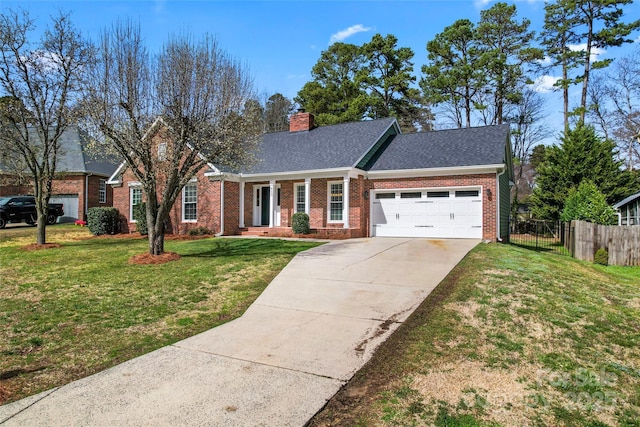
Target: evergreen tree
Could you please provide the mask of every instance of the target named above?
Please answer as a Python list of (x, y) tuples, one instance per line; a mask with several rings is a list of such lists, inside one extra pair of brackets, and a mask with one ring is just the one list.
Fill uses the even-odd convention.
[(427, 43), (428, 58), (430, 63), (421, 68), (425, 76), (420, 81), (420, 85), (427, 99), (433, 104), (444, 104), (450, 117), (459, 128), (471, 126), (472, 113), (478, 106), (478, 97), (485, 86), (487, 81), (484, 58), (479, 45), (475, 25), (467, 19), (456, 20), (452, 26), (446, 27), (442, 33), (437, 34), (433, 40)]
[(490, 109), (490, 113), (485, 124), (501, 124), (506, 116), (505, 106), (518, 104), (522, 99), (522, 84), (526, 79), (524, 66), (538, 59), (542, 59), (542, 49), (530, 47), (535, 32), (529, 31), (530, 20), (526, 19), (518, 22), (516, 18), (516, 6), (500, 2), (489, 9), (481, 12), (481, 19), (477, 27), (477, 37), (485, 58), (487, 76), (490, 90), (486, 91), (491, 94), (491, 106), (484, 106)]
[(302, 108), (314, 114), (318, 125), (325, 125), (362, 120), (368, 104), (368, 98), (362, 82), (362, 76), (365, 60), (358, 46), (346, 43), (334, 43), (327, 50), (322, 52), (319, 60), (312, 68), (312, 81), (307, 82), (298, 93), (295, 100)]
[(579, 122), (576, 127), (565, 132), (561, 140), (561, 144), (545, 148), (545, 161), (537, 167), (536, 186), (531, 197), (533, 215), (538, 218), (558, 220), (571, 189), (576, 187), (584, 180), (591, 180), (605, 196), (607, 203), (612, 204), (633, 193), (637, 185), (629, 172), (621, 170), (622, 162), (616, 159), (615, 145), (612, 141), (600, 138), (596, 133), (593, 127)]
[[(565, 118), (565, 128), (568, 128), (568, 117), (570, 113), (568, 103), (568, 89), (570, 85), (582, 83), (581, 101), (578, 110), (580, 120), (584, 121), (587, 105), (590, 78), (592, 70), (606, 67), (613, 61), (609, 59), (593, 61), (593, 54), (596, 49), (605, 49), (633, 42), (628, 36), (640, 27), (640, 19), (627, 23), (622, 22), (623, 11), (622, 6), (631, 4), (634, 0), (558, 0), (554, 3), (550, 3), (545, 6), (545, 30), (542, 38), (542, 42), (546, 49), (546, 53), (552, 60), (554, 65), (562, 66), (563, 77), (557, 84), (564, 89)], [(582, 67), (582, 74), (575, 76), (569, 76), (569, 70)], [(574, 47), (581, 46), (579, 50)]]
[(613, 225), (617, 223), (617, 217), (614, 209), (607, 203), (603, 194), (594, 183), (589, 180), (583, 180), (577, 188), (570, 189), (565, 205), (560, 217), (561, 221), (568, 222), (574, 220), (581, 220), (604, 225)]
[(362, 71), (362, 81), (368, 92), (370, 102), (367, 114), (370, 118), (396, 117), (403, 131), (415, 131), (417, 127), (415, 121), (422, 121), (418, 111), (427, 109), (423, 102), (419, 89), (410, 86), (417, 79), (412, 75), (413, 69), (412, 59), (415, 53), (408, 47), (397, 47), (397, 38), (391, 34), (384, 37), (377, 33), (369, 43), (362, 46), (362, 53), (366, 59), (366, 64)]

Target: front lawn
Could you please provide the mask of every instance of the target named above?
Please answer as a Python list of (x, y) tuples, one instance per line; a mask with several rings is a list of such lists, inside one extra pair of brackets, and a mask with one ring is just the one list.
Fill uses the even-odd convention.
[(166, 250), (176, 252), (181, 256), (180, 260), (160, 265), (134, 265), (127, 263), (130, 258), (147, 250), (147, 239), (91, 237), (86, 229), (70, 226), (48, 226), (48, 241), (63, 244), (60, 248), (26, 251), (20, 248), (35, 241), (33, 228), (0, 230), (0, 404), (15, 400), (55, 386), (61, 385), (219, 325), (240, 316), (272, 279), (298, 252), (313, 247), (317, 243), (264, 239), (233, 239), (215, 238), (187, 241), (166, 241)]
[(477, 246), (451, 273), (404, 324), (380, 348), (371, 360), (309, 425), (314, 426), (343, 425), (376, 426), (380, 425), (401, 426), (424, 425), (447, 426), (639, 426), (640, 414), (640, 267), (601, 267), (559, 255), (538, 252), (508, 245), (491, 244)]

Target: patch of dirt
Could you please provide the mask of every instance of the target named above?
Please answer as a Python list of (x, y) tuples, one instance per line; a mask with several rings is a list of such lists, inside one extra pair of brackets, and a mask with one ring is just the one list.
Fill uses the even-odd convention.
[(431, 369), (429, 373), (422, 375), (417, 375), (413, 380), (412, 388), (416, 389), (422, 396), (425, 402), (438, 401), (444, 401), (454, 408), (462, 398), (467, 406), (472, 407), (479, 404), (484, 407), (490, 419), (503, 425), (519, 425), (522, 421), (522, 414), (527, 412), (530, 408), (529, 398), (532, 392), (527, 385), (520, 382), (518, 378), (536, 378), (536, 368), (531, 365), (526, 365), (513, 369), (494, 369), (485, 367), (483, 363), (476, 361), (462, 361), (452, 364), (446, 364)]
[(129, 264), (142, 265), (161, 264), (170, 262), (178, 260), (181, 256), (174, 252), (166, 252), (160, 255), (154, 255), (147, 253), (136, 255), (129, 259)]
[(1, 405), (8, 401), (11, 395), (11, 393), (6, 385), (2, 384), (0, 384), (0, 405)]
[(29, 251), (57, 248), (61, 247), (63, 245), (56, 243), (46, 243), (44, 244), (31, 244), (21, 247), (22, 250)]

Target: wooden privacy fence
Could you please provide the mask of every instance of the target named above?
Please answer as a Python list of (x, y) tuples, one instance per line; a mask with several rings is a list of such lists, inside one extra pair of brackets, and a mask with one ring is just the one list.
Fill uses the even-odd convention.
[(581, 221), (571, 221), (568, 238), (564, 239), (565, 246), (572, 256), (578, 259), (589, 261), (593, 261), (595, 253), (598, 249), (603, 248), (608, 251), (608, 261), (610, 265), (629, 266), (640, 266), (640, 226), (607, 226)]

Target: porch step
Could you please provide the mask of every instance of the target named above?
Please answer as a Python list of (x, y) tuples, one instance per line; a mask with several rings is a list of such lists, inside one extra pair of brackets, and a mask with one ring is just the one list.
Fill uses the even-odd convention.
[(263, 236), (276, 235), (291, 234), (291, 229), (288, 227), (275, 227), (271, 228), (267, 227), (245, 227), (238, 231), (237, 235), (248, 236)]

